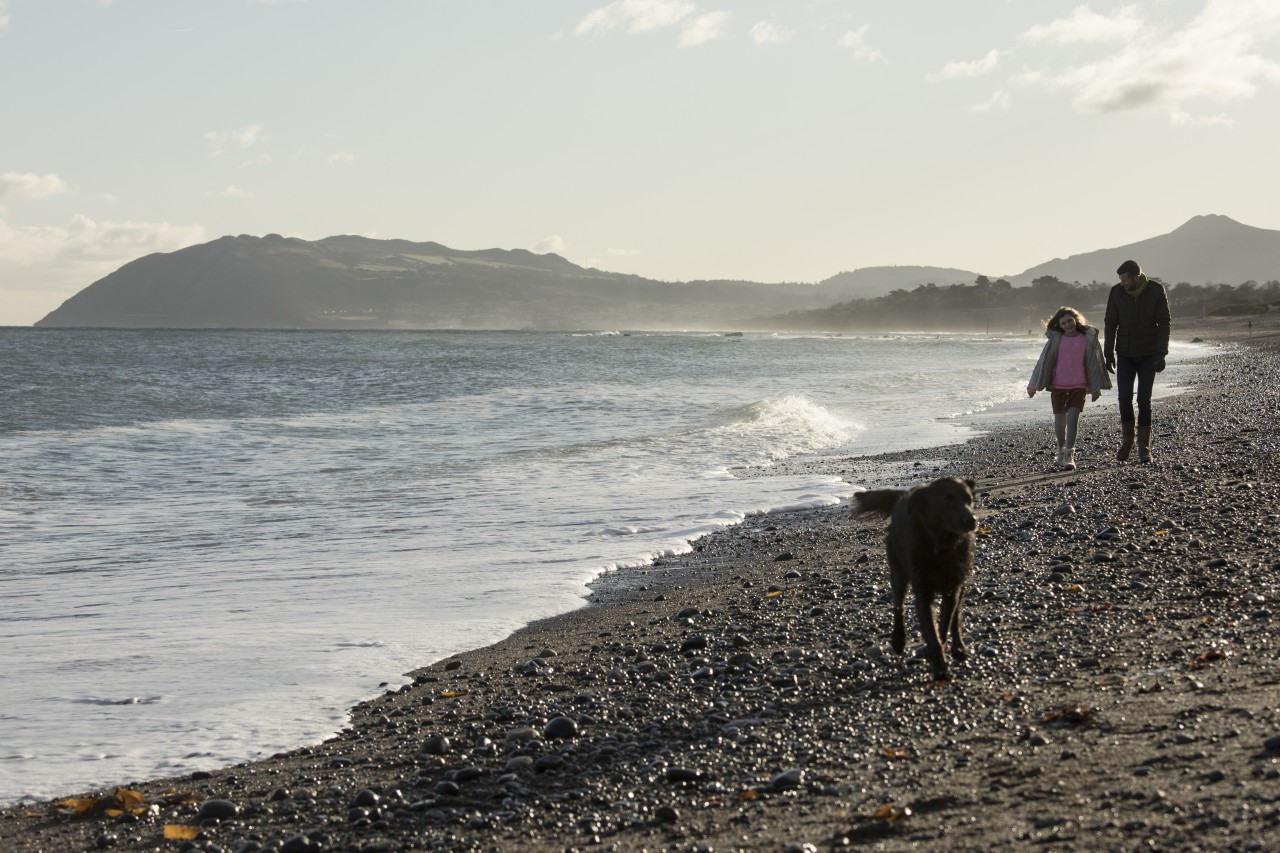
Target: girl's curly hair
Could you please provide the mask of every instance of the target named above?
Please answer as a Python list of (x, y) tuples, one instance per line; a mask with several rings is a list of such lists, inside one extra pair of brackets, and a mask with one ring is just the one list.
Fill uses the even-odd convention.
[(1076, 322), (1076, 327), (1078, 331), (1082, 332), (1086, 331), (1089, 327), (1085, 318), (1079, 311), (1071, 307), (1063, 306), (1058, 309), (1046, 323), (1046, 330), (1059, 331), (1063, 331), (1059, 326), (1059, 322), (1062, 317), (1068, 315), (1073, 316)]

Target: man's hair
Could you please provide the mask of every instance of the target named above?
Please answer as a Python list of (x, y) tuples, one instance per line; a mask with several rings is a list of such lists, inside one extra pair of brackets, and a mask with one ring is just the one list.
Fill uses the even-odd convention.
[(1125, 260), (1117, 270), (1117, 274), (1123, 274), (1138, 275), (1141, 273), (1141, 269), (1138, 263), (1133, 260)]

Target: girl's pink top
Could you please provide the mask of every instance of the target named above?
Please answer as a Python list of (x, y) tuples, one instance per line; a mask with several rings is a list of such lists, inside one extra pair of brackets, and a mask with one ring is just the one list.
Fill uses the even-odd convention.
[(1086, 388), (1085, 358), (1087, 342), (1086, 335), (1081, 333), (1071, 336), (1064, 335), (1060, 338), (1055, 367), (1050, 388), (1060, 390)]

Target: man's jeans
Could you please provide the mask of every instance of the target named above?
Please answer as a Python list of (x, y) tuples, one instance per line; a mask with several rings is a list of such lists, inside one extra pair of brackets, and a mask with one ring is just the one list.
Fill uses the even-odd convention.
[(1117, 354), (1116, 372), (1118, 397), (1121, 422), (1134, 422), (1133, 396), (1135, 377), (1137, 381), (1138, 410), (1137, 421), (1139, 426), (1151, 426), (1151, 399), (1157, 363), (1160, 357), (1155, 355), (1138, 358), (1132, 358)]

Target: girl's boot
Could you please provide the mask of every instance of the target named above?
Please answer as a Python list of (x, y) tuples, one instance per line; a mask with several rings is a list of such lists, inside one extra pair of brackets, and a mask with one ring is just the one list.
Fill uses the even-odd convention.
[(1142, 463), (1148, 464), (1153, 461), (1150, 444), (1151, 425), (1137, 427), (1137, 439), (1139, 451), (1139, 458)]

